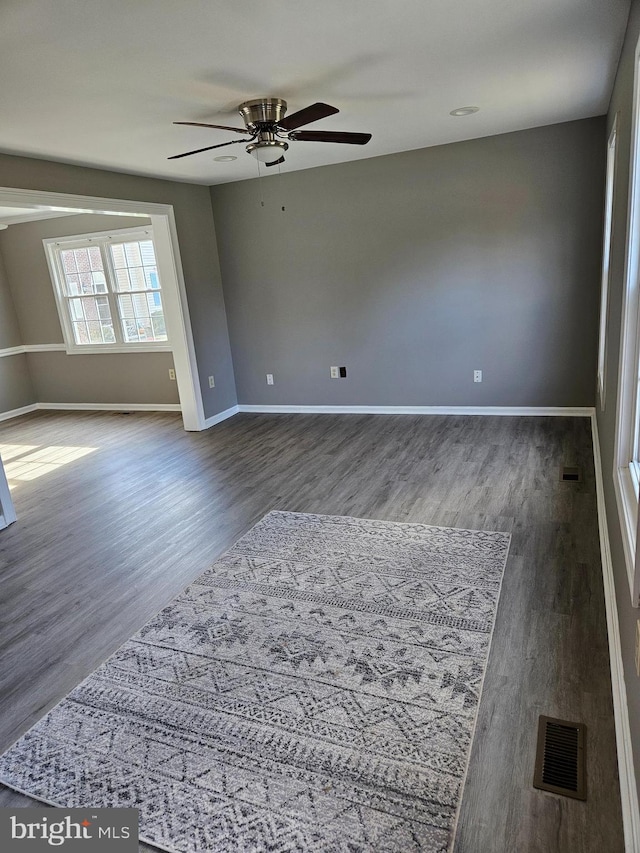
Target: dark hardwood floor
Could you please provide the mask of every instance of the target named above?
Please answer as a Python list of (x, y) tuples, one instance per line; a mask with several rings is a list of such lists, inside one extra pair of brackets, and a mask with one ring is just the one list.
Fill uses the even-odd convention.
[[(269, 510), (282, 509), (512, 532), (512, 539), (458, 827), (455, 853), (620, 853), (623, 843), (589, 420), (581, 418), (315, 415), (239, 415), (203, 433), (185, 433), (177, 414), (38, 413), (0, 424), (0, 445), (20, 445), (6, 454), (9, 473), (24, 459), (14, 495), (19, 522), (0, 533), (0, 747), (2, 751)], [(532, 789), (537, 720), (539, 713), (584, 722), (588, 728), (588, 800), (583, 803)], [(581, 465), (585, 478), (580, 484), (559, 482), (559, 465)], [(28, 455), (50, 448), (94, 448), (86, 455), (55, 450), (41, 454), (39, 470)], [(29, 804), (27, 797), (0, 789), (0, 806)]]

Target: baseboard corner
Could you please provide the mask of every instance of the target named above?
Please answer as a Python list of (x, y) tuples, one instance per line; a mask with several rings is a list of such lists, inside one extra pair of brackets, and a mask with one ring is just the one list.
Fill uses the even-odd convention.
[(203, 430), (207, 429), (233, 416), (242, 410), (240, 408), (237, 404), (216, 414), (205, 419), (202, 428)]

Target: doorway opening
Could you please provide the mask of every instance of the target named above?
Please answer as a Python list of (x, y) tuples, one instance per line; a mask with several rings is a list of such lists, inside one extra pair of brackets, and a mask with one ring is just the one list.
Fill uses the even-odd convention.
[[(198, 377), (194, 346), (174, 215), (172, 206), (141, 201), (123, 200), (8, 188), (0, 188), (0, 207), (14, 208), (33, 218), (79, 214), (97, 214), (132, 217), (147, 217), (152, 226), (158, 271), (162, 284), (164, 312), (173, 360), (184, 430), (199, 431), (205, 428), (204, 408)], [(25, 221), (25, 217), (17, 216), (16, 221)]]

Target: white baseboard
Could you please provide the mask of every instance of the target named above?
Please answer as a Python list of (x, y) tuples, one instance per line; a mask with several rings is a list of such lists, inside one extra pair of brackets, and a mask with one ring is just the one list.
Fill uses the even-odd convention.
[(594, 411), (593, 407), (486, 407), (464, 406), (326, 406), (304, 405), (300, 406), (239, 404), (238, 411), (248, 413), (288, 413), (331, 414), (401, 414), (452, 415), (543, 416), (569, 416), (590, 417)]
[(10, 410), (0, 413), (0, 421), (2, 421), (18, 417), (32, 412), (36, 410), (38, 406), (34, 403), (23, 407)]
[(640, 853), (640, 815), (634, 765), (632, 743), (627, 704), (627, 694), (622, 657), (618, 616), (613, 569), (607, 523), (600, 448), (595, 410), (591, 416), (597, 503), (597, 508), (608, 637), (618, 763), (625, 846), (626, 853)]
[[(567, 416), (590, 417), (594, 410), (589, 407), (488, 407), (382, 406), (298, 406), (276, 405), (275, 406), (239, 404), (205, 419), (202, 429), (206, 429), (239, 413), (283, 413), (334, 414), (404, 414), (445, 415), (543, 416)], [(46, 410), (89, 411), (181, 411), (181, 404), (129, 403), (36, 403), (29, 406), (0, 413), (0, 421), (16, 417), (39, 409)]]
[(239, 412), (239, 408), (237, 404), (235, 406), (216, 414), (204, 420), (203, 429), (206, 429), (231, 417)]
[(84, 411), (141, 411), (145, 412), (164, 411), (180, 412), (181, 408), (180, 404), (147, 403), (52, 403), (43, 402), (35, 404), (35, 408), (41, 410)]

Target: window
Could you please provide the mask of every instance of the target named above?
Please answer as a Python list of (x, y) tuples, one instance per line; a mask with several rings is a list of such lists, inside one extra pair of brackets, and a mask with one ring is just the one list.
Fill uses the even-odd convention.
[(607, 153), (605, 195), (605, 207), (601, 294), (597, 381), (597, 386), (601, 409), (605, 409), (605, 386), (607, 343), (607, 330), (611, 247), (613, 235), (613, 208), (618, 116), (617, 114), (608, 140)]
[(640, 375), (640, 139), (640, 43), (636, 49), (629, 193), (629, 218), (627, 231), (618, 391), (613, 477), (632, 603), (635, 607), (640, 604), (640, 565), (636, 553), (638, 517), (638, 500), (640, 481), (640, 403), (639, 385)]
[(147, 228), (44, 240), (66, 345), (68, 353), (169, 349), (160, 281), (158, 273), (152, 230)]

